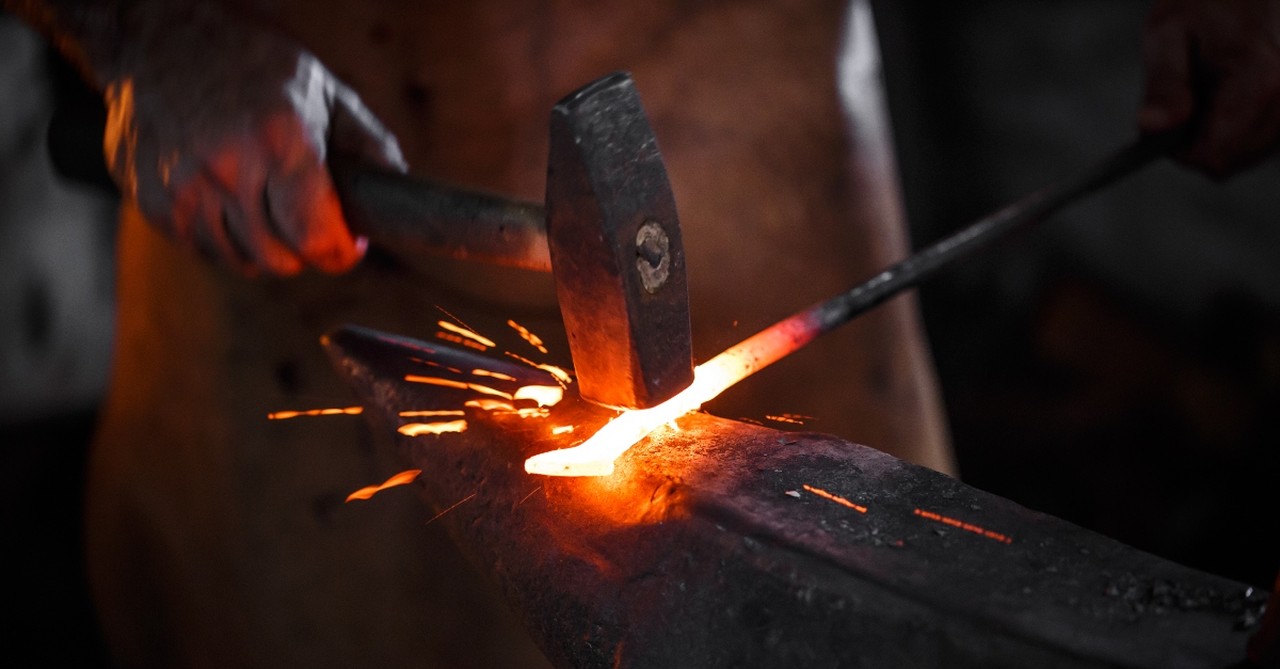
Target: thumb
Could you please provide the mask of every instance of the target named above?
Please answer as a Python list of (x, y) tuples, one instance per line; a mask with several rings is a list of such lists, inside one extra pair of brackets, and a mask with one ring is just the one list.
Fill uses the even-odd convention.
[(376, 116), (363, 103), (354, 91), (341, 82), (337, 82), (333, 93), (328, 145), (331, 153), (401, 172), (407, 171), (408, 167), (396, 138)]
[(1144, 36), (1143, 45), (1143, 57), (1146, 76), (1146, 85), (1138, 117), (1139, 128), (1145, 135), (1172, 131), (1190, 122), (1193, 113), (1194, 99), (1191, 65), (1191, 47), (1189, 35), (1182, 24), (1175, 19), (1150, 24)]

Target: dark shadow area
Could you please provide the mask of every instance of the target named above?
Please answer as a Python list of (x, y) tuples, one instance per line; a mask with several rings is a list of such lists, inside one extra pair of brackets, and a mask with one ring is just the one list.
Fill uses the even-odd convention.
[(0, 501), (0, 531), (6, 539), (6, 576), (0, 583), (0, 598), (5, 602), (4, 647), (0, 651), (6, 665), (16, 667), (111, 667), (91, 603), (85, 571), (83, 536), (83, 509), (87, 450), (97, 414), (91, 411), (82, 411), (14, 425), (0, 425), (0, 488), (3, 492)]
[[(934, 280), (921, 290), (923, 309), (944, 392), (963, 478), (967, 482), (1170, 559), (1269, 589), (1280, 559), (1280, 534), (1270, 509), (1279, 455), (1280, 299), (1276, 294), (1280, 233), (1275, 227), (1277, 164), (1274, 160), (1221, 185), (1166, 162), (1096, 195), (1044, 225)], [(1023, 2), (993, 0), (941, 6), (927, 2), (878, 3), (887, 77), (907, 203), (917, 247), (1113, 151), (1133, 137), (1141, 87), (1140, 38), (1147, 2)]]

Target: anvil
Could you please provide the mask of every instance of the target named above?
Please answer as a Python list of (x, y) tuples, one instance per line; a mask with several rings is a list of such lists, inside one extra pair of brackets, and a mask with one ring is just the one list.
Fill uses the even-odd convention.
[[(542, 419), (468, 409), (463, 433), (417, 436), (400, 435), (401, 411), (462, 409), (475, 392), (406, 382), (405, 376), (421, 373), (423, 356), (445, 367), (489, 369), (511, 378), (500, 390), (553, 381), (539, 369), (349, 326), (325, 338), (331, 359), (359, 396), (379, 433), (396, 434), (400, 453), (424, 472), (415, 485), (477, 565), (496, 580), (552, 663), (566, 667), (1159, 667), (1224, 669), (1244, 659), (1247, 637), (1257, 625), (1266, 595), (1240, 583), (1189, 569), (876, 451), (826, 435), (785, 432), (694, 413), (640, 443), (619, 460), (614, 474), (605, 478), (550, 478), (528, 476), (521, 465), (528, 455), (567, 445), (573, 434), (592, 432), (613, 415), (572, 393)], [(575, 432), (563, 437), (553, 428), (572, 425)]]

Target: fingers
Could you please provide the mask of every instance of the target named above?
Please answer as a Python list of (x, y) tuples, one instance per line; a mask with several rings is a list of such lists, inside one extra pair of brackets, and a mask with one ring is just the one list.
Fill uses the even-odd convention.
[(1280, 108), (1280, 81), (1269, 72), (1245, 72), (1237, 72), (1218, 86), (1208, 104), (1194, 142), (1182, 157), (1184, 161), (1199, 168), (1211, 176), (1221, 179), (1259, 162), (1275, 149), (1280, 140), (1280, 115), (1274, 112)]
[(1146, 78), (1144, 94), (1138, 117), (1139, 127), (1143, 134), (1156, 134), (1171, 131), (1182, 127), (1191, 121), (1195, 104), (1190, 35), (1180, 13), (1168, 6), (1181, 3), (1167, 0), (1156, 4), (1149, 19), (1143, 41), (1143, 56)]
[(264, 273), (291, 277), (308, 265), (332, 274), (349, 270), (363, 257), (367, 243), (350, 232), (326, 169), (286, 115), (264, 123), (262, 134), (248, 134), (225, 142), (199, 162), (188, 156), (180, 160), (165, 161), (149, 153), (145, 145), (132, 147), (136, 165), (156, 168), (136, 171), (138, 207), (154, 225), (171, 238), (192, 247), (204, 257), (248, 275)]
[(1144, 58), (1147, 74), (1143, 103), (1139, 113), (1139, 126), (1144, 133), (1159, 133), (1186, 128), (1187, 143), (1177, 159), (1220, 180), (1256, 163), (1280, 145), (1280, 0), (1156, 0), (1144, 35)]
[(293, 116), (275, 117), (264, 126), (265, 143), (273, 152), (274, 164), (278, 167), (267, 180), (265, 191), (266, 210), (277, 234), (284, 240), (309, 264), (323, 271), (337, 273), (351, 269), (363, 256), (368, 242), (353, 233), (348, 226), (326, 167), (307, 143)]
[(354, 91), (339, 82), (335, 82), (332, 113), (330, 121), (329, 146), (337, 154), (360, 159), (366, 162), (403, 172), (409, 168), (396, 138), (362, 102)]
[(340, 204), (327, 172), (323, 167), (317, 165), (297, 169), (268, 180), (266, 191), (267, 209), (280, 234), (292, 243), (298, 254), (314, 267), (329, 273), (339, 273), (349, 270), (363, 257), (367, 243), (353, 234), (348, 227), (342, 213)]
[[(280, 235), (272, 221), (267, 201), (266, 190), (272, 164), (269, 156), (263, 156), (256, 140), (246, 139), (227, 146), (213, 155), (206, 165), (206, 171), (223, 202), (222, 222), (230, 238), (253, 268), (284, 277), (294, 275), (302, 270), (304, 263), (294, 246)], [(206, 224), (216, 227), (218, 222), (209, 219)]]

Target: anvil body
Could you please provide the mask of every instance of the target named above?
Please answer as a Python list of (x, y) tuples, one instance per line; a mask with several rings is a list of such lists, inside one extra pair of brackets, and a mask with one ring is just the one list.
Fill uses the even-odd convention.
[[(787, 432), (693, 413), (624, 454), (613, 476), (598, 479), (531, 477), (521, 467), (526, 456), (572, 443), (550, 429), (573, 424), (580, 441), (611, 415), (571, 396), (543, 420), (469, 413), (466, 432), (396, 440), (405, 458), (424, 472), (418, 484), (428, 505), (448, 512), (440, 517), (479, 566), (495, 578), (553, 664), (569, 667), (1226, 667), (1239, 661), (1266, 595), (1235, 582), (1186, 568), (871, 449), (822, 434)], [(364, 401), (377, 429), (395, 435), (401, 411), (457, 408), (470, 398), (466, 391), (406, 383), (427, 348), (435, 361), (466, 370), (480, 365), (518, 378), (515, 383), (546, 383), (542, 371), (352, 327), (329, 337), (329, 353)]]

